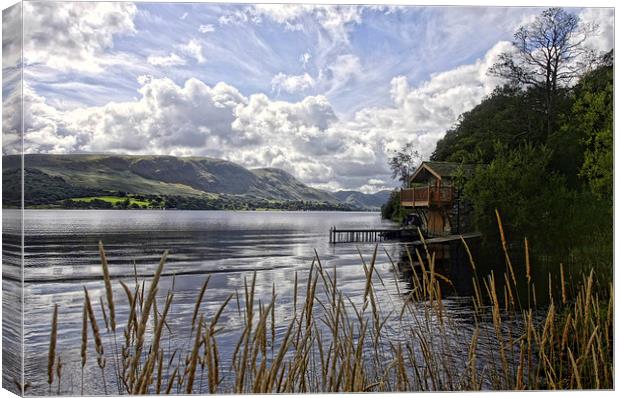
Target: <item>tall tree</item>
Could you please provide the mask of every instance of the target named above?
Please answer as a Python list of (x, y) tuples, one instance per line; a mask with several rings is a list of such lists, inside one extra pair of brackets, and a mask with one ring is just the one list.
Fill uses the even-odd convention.
[(389, 165), (392, 172), (392, 178), (397, 178), (405, 185), (407, 182), (409, 177), (421, 161), (421, 155), (415, 148), (413, 142), (407, 142), (401, 150), (393, 152), (392, 156), (389, 160)]
[(547, 121), (547, 136), (551, 133), (554, 123), (554, 102), (559, 89), (568, 85), (576, 78), (582, 75), (590, 66), (594, 57), (594, 52), (585, 45), (587, 38), (596, 33), (598, 27), (593, 24), (583, 23), (577, 16), (559, 8), (549, 8), (527, 25), (522, 26), (516, 31), (512, 42), (514, 50), (500, 54), (499, 59), (489, 70), (491, 74), (505, 78), (516, 84), (536, 88), (542, 93)]

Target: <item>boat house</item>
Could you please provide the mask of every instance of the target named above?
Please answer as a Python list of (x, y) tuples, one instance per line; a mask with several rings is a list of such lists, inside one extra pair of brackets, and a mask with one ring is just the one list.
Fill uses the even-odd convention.
[(476, 166), (449, 162), (424, 161), (408, 179), (407, 188), (402, 189), (400, 193), (401, 208), (410, 209), (410, 214), (416, 214), (421, 219), (423, 228), (429, 236), (437, 236), (448, 235), (452, 233), (460, 233), (461, 217), (461, 210), (458, 196), (457, 181), (461, 178), (467, 178), (472, 175)]

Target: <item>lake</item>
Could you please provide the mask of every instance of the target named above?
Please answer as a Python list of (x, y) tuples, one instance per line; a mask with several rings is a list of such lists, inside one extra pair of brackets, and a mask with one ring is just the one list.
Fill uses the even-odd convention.
[[(89, 291), (97, 316), (101, 319), (99, 297), (105, 298), (97, 246), (99, 239), (104, 243), (110, 266), (115, 298), (124, 304), (116, 307), (119, 340), (128, 315), (125, 295), (117, 280), (122, 280), (133, 286), (135, 272), (141, 281), (152, 275), (164, 250), (171, 250), (158, 291), (161, 307), (167, 290), (174, 290), (174, 302), (168, 322), (174, 333), (166, 342), (171, 347), (186, 346), (189, 326), (198, 293), (207, 276), (211, 278), (201, 309), (211, 315), (231, 293), (244, 292), (244, 279), (251, 280), (255, 270), (257, 299), (263, 303), (269, 302), (273, 288), (277, 294), (276, 317), (285, 320), (291, 317), (295, 275), (303, 287), (316, 251), (324, 268), (337, 271), (339, 285), (344, 294), (359, 303), (364, 292), (365, 278), (360, 252), (369, 263), (375, 244), (329, 244), (329, 228), (334, 225), (344, 228), (390, 227), (393, 223), (381, 219), (379, 213), (359, 212), (286, 212), (115, 210), (26, 210), (25, 215), (25, 313), (24, 326), (26, 379), (31, 385), (30, 394), (44, 394), (48, 392), (46, 369), (51, 316), (54, 304), (59, 304), (59, 353), (64, 363), (63, 394), (79, 394), (81, 319), (85, 286)], [(401, 307), (403, 295), (411, 284), (395, 275), (387, 253), (396, 260), (403, 252), (399, 242), (381, 242), (379, 246), (376, 269), (385, 287), (377, 291), (377, 301), (385, 313)], [(473, 329), (468, 300), (455, 297), (445, 301), (447, 312), (460, 327), (462, 333)], [(101, 378), (93, 350), (86, 369), (87, 393), (102, 393)], [(220, 337), (224, 341), (235, 342), (240, 332), (242, 320), (225, 313), (220, 322), (226, 326)], [(402, 326), (396, 321), (386, 329), (397, 339)], [(223, 343), (221, 355), (224, 361), (233, 348)], [(11, 254), (11, 244), (5, 236), (4, 255)], [(5, 210), (5, 224), (15, 215), (15, 211)], [(463, 340), (455, 352), (467, 348), (468, 340)], [(106, 369), (113, 376), (112, 365)]]

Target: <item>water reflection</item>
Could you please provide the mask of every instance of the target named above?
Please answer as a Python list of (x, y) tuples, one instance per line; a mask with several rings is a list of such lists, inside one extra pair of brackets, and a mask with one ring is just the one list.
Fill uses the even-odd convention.
[(480, 245), (480, 238), (466, 239), (467, 249), (461, 240), (456, 240), (444, 243), (430, 243), (425, 246), (418, 242), (414, 244), (408, 243), (404, 244), (397, 264), (403, 281), (409, 290), (413, 289), (413, 278), (421, 279), (423, 270), (429, 271), (432, 262), (435, 274), (439, 274), (438, 278), (443, 296), (448, 297), (454, 296), (459, 297), (468, 297), (474, 294), (472, 279), (475, 275), (474, 270), (469, 258), (468, 249), (473, 258), (477, 258)]
[[(238, 291), (242, 297), (248, 279), (256, 272), (256, 302), (269, 303), (274, 287), (278, 298), (274, 309), (277, 321), (276, 338), (281, 337), (295, 312), (294, 303), (302, 305), (311, 264), (317, 250), (324, 269), (331, 274), (336, 273), (339, 288), (351, 302), (362, 308), (366, 279), (362, 261), (370, 262), (374, 244), (358, 244), (328, 245), (329, 226), (336, 225), (345, 228), (386, 226), (377, 213), (264, 212), (136, 211), (83, 211), (37, 210), (26, 212), (25, 287), (25, 325), (26, 377), (32, 386), (31, 395), (47, 394), (46, 359), (52, 308), (56, 302), (60, 306), (58, 351), (62, 356), (65, 374), (61, 388), (63, 394), (79, 394), (80, 356), (81, 319), (83, 299), (82, 286), (87, 288), (94, 303), (105, 297), (96, 243), (101, 239), (107, 250), (117, 306), (117, 322), (121, 334), (128, 317), (127, 299), (118, 281), (133, 285), (135, 278), (142, 280), (151, 276), (163, 251), (169, 248), (171, 252), (164, 276), (160, 282), (158, 302), (161, 308), (168, 290), (175, 293), (168, 323), (172, 333), (165, 343), (167, 352), (187, 347), (192, 315), (197, 295), (206, 277), (211, 277), (201, 308), (209, 320), (230, 294)], [(402, 244), (385, 242), (379, 245), (374, 278), (377, 308), (386, 319), (384, 350), (389, 355), (391, 344), (413, 344), (410, 340), (414, 329), (421, 331), (425, 326), (415, 322), (415, 314), (408, 314), (404, 321), (400, 313), (406, 295), (411, 288), (411, 266), (405, 266)], [(466, 365), (468, 347), (474, 329), (472, 308), (467, 284), (471, 277), (464, 268), (447, 267), (437, 269), (454, 281), (454, 291), (446, 290), (447, 341), (436, 339), (437, 346), (455, 369)], [(227, 369), (236, 343), (241, 335), (243, 322), (234, 299), (219, 320), (223, 330), (218, 336), (222, 369)], [(101, 375), (92, 349), (85, 372), (87, 383), (85, 394), (102, 394)], [(494, 364), (493, 330), (484, 325), (479, 346), (480, 356)], [(425, 302), (411, 306), (413, 312), (422, 315), (425, 310)], [(105, 352), (112, 352), (111, 340), (104, 339)], [(295, 277), (299, 283), (297, 300), (293, 295)], [(114, 366), (108, 366), (109, 380), (114, 378)], [(223, 384), (231, 383), (230, 375), (224, 372)], [(375, 371), (382, 372), (385, 364), (377, 364)], [(98, 304), (95, 309), (97, 318), (102, 319)], [(411, 346), (416, 355), (421, 353), (420, 347)], [(319, 289), (318, 295), (322, 298), (325, 292)], [(392, 259), (399, 265), (394, 270)], [(319, 316), (323, 309), (316, 305)], [(456, 251), (451, 256), (464, 254)]]
[[(114, 279), (133, 283), (135, 270), (139, 279), (150, 278), (163, 251), (167, 249), (171, 251), (159, 291), (161, 304), (173, 282), (175, 296), (170, 324), (176, 335), (168, 344), (184, 344), (198, 291), (207, 276), (212, 275), (202, 309), (211, 315), (230, 294), (244, 289), (244, 280), (257, 270), (256, 299), (266, 302), (270, 299), (274, 282), (278, 293), (277, 318), (290, 319), (294, 277), (298, 274), (300, 298), (316, 248), (325, 267), (336, 267), (344, 292), (354, 298), (363, 290), (364, 272), (360, 264), (358, 248), (366, 257), (371, 255), (373, 244), (329, 246), (327, 232), (333, 223), (344, 227), (376, 227), (386, 224), (376, 213), (264, 212), (136, 211), (90, 211), (28, 210), (26, 214), (25, 262), (26, 298), (25, 332), (26, 346), (26, 372), (34, 394), (47, 394), (45, 368), (51, 310), (56, 302), (60, 305), (60, 350), (68, 374), (79, 374), (79, 345), (83, 296), (82, 286), (87, 287), (94, 303), (104, 294), (97, 248), (98, 240), (104, 241), (110, 264), (110, 272)], [(227, 327), (221, 337), (224, 341), (236, 342), (241, 320), (231, 312), (224, 314), (220, 322)], [(122, 302), (117, 311), (118, 324), (123, 326), (128, 315), (125, 296), (119, 284), (114, 282), (114, 296)], [(101, 392), (96, 364), (87, 374), (92, 373), (90, 392)], [(378, 259), (378, 269), (388, 275), (389, 260), (382, 250)], [(386, 244), (384, 248), (393, 254), (399, 245)], [(71, 382), (67, 381), (65, 393), (71, 393)], [(228, 353), (223, 350), (221, 357), (225, 359)]]

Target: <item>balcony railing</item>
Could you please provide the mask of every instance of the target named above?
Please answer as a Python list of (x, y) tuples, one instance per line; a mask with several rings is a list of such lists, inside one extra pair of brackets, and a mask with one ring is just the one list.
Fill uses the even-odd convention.
[(405, 207), (427, 206), (434, 205), (446, 205), (451, 203), (454, 198), (454, 186), (441, 186), (439, 187), (431, 186), (421, 187), (402, 189), (400, 195), (401, 205)]

